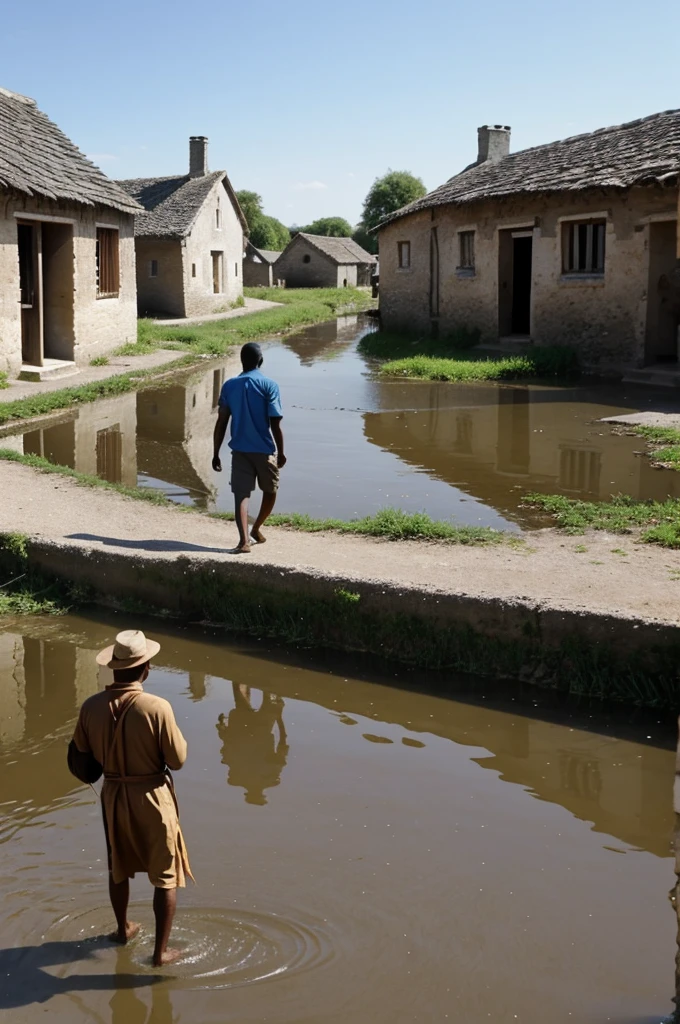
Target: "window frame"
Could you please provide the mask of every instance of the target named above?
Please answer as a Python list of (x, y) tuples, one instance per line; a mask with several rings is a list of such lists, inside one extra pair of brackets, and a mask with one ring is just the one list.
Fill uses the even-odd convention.
[[(95, 273), (96, 299), (103, 299), (118, 298), (120, 294), (120, 233), (119, 228), (111, 225), (96, 225), (95, 252)], [(101, 244), (106, 238), (112, 243), (109, 255), (103, 256), (107, 249)], [(103, 273), (103, 263), (110, 258), (111, 262), (110, 267), (105, 267), (107, 272)], [(110, 285), (105, 291), (102, 287), (102, 277), (106, 277), (105, 284)]]
[[(562, 222), (562, 251), (561, 256), (562, 276), (569, 279), (601, 279), (605, 276), (607, 255), (606, 250), (607, 218), (598, 216), (569, 219)], [(586, 228), (584, 241), (585, 257), (581, 259), (581, 228)], [(599, 228), (598, 235), (594, 233)], [(584, 266), (578, 266), (582, 261)]]
[(158, 259), (149, 259), (149, 278), (158, 278)]
[(411, 269), (411, 240), (401, 240), (397, 242), (397, 265), (399, 270), (407, 270)]
[[(458, 230), (458, 265), (456, 269), (469, 275), (475, 272), (476, 268), (476, 252), (475, 239), (476, 231), (473, 229)], [(466, 255), (466, 248), (470, 251)]]

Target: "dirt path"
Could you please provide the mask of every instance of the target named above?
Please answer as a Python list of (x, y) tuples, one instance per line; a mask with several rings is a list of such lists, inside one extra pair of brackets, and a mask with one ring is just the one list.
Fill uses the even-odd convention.
[(244, 298), (244, 306), (218, 313), (185, 318), (155, 320), (154, 323), (161, 326), (181, 326), (192, 325), (234, 318), (260, 311), (281, 307), (283, 303), (251, 298)]
[(234, 525), (180, 509), (157, 507), (136, 500), (79, 486), (70, 480), (36, 472), (24, 466), (0, 462), (3, 498), (0, 514), (0, 532), (18, 532), (92, 550), (118, 552), (122, 559), (208, 558), (228, 563), (266, 563), (273, 568), (306, 570), (319, 577), (347, 576), (351, 578), (413, 586), (431, 594), (448, 593), (522, 600), (552, 608), (611, 613), (670, 623), (680, 623), (680, 553), (634, 542), (631, 538), (594, 531), (585, 537), (570, 537), (552, 529), (524, 535), (526, 545), (483, 548), (420, 542), (392, 542), (332, 534), (309, 534), (274, 528), (268, 529), (268, 542), (248, 555), (237, 556), (228, 552), (237, 539)]
[(7, 402), (74, 387), (107, 379), (130, 371), (143, 370), (164, 366), (182, 358), (183, 352), (161, 349), (145, 355), (131, 356), (110, 356), (107, 366), (88, 366), (69, 376), (38, 382), (11, 380), (7, 389), (0, 390), (0, 403)]

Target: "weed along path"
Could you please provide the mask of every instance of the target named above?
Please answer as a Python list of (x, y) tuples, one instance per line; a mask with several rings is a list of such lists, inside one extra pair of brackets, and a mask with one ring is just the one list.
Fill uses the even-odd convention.
[(418, 541), (393, 542), (331, 533), (305, 533), (272, 526), (266, 543), (245, 556), (230, 554), (236, 536), (233, 524), (180, 508), (160, 507), (114, 493), (80, 486), (72, 480), (34, 471), (23, 465), (4, 463), (1, 467), (4, 497), (0, 513), (0, 532), (27, 535), (26, 555), (5, 541), (2, 570), (3, 582), (23, 573), (79, 584), (80, 599), (173, 614), (300, 641), (370, 650), (405, 661), (507, 675), (644, 702), (673, 703), (680, 640), (680, 554), (600, 531), (573, 538), (553, 530), (533, 532), (524, 542), (476, 546)]

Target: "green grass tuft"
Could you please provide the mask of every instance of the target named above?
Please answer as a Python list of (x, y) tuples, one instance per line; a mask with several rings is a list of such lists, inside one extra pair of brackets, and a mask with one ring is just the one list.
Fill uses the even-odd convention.
[(555, 349), (547, 349), (540, 357), (535, 354), (519, 355), (505, 358), (473, 359), (463, 360), (418, 355), (388, 362), (381, 367), (382, 374), (435, 381), (464, 382), (483, 381), (507, 381), (541, 379), (549, 377), (564, 377), (575, 371), (575, 365), (568, 350), (558, 355)]
[(109, 365), (110, 361), (108, 357), (104, 355), (93, 357), (90, 361), (90, 366), (96, 367)]
[(0, 370), (0, 390), (9, 388), (8, 376), (6, 372)]
[(630, 428), (632, 433), (644, 438), (647, 442), (652, 464), (680, 471), (680, 430), (676, 428), (634, 425)]
[(557, 495), (530, 493), (524, 497), (525, 504), (541, 509), (553, 518), (557, 525), (570, 534), (581, 534), (587, 529), (605, 530), (620, 534), (630, 533), (642, 529), (641, 540), (671, 548), (680, 547), (680, 499), (668, 499), (664, 501), (639, 501), (627, 496), (617, 495), (609, 502), (589, 502)]

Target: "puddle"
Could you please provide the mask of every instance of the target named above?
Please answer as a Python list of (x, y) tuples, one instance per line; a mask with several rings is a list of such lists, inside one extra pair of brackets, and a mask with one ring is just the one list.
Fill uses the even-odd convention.
[[(283, 474), (277, 510), (348, 519), (373, 513), (386, 506), (427, 512), (434, 518), (507, 529), (545, 525), (546, 520), (534, 511), (521, 508), (522, 494), (534, 490), (605, 501), (622, 492), (644, 500), (680, 496), (680, 473), (653, 468), (641, 454), (641, 438), (617, 435), (600, 418), (656, 407), (659, 393), (633, 386), (588, 384), (566, 387), (466, 385), (383, 380), (356, 350), (357, 340), (373, 326), (366, 317), (349, 317), (317, 326), (266, 347), (264, 370), (280, 382), (284, 404), (284, 427), (289, 461)], [(232, 510), (228, 471), (219, 476), (211, 470), (212, 432), (225, 367), (212, 363), (208, 370), (166, 387), (101, 401), (47, 421), (40, 428), (3, 439), (1, 443), (119, 483), (159, 488), (175, 501), (211, 509)]]
[[(676, 921), (666, 896), (675, 879), (669, 845), (673, 827), (674, 723), (647, 713), (602, 713), (528, 689), (508, 694), (486, 681), (448, 678), (457, 700), (428, 694), (443, 677), (381, 674), (369, 664), (340, 654), (306, 654), (194, 632), (145, 626), (163, 645), (147, 687), (170, 701), (190, 747), (187, 765), (175, 776), (183, 827), (198, 884), (180, 893), (176, 940), (185, 955), (172, 973), (150, 970), (151, 893), (145, 878), (132, 882), (133, 915), (143, 923), (141, 937), (123, 950), (100, 939), (110, 924), (100, 812), (91, 789), (76, 786), (64, 763), (78, 704), (101, 685), (92, 654), (128, 621), (69, 617), (5, 622), (0, 642), (0, 1019), (25, 1024), (39, 1021), (174, 1024), (237, 1021), (241, 1024), (386, 1024), (451, 1020), (570, 1024), (659, 1021), (672, 1009)], [(398, 688), (405, 683), (425, 688), (422, 693)]]

